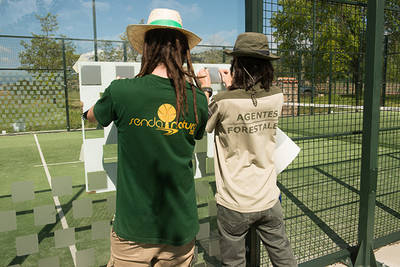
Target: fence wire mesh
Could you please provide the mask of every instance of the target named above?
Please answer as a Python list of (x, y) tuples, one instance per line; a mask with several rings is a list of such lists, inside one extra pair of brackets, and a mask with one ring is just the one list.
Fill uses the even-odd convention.
[[(285, 131), (302, 149), (299, 156), (277, 180), (282, 193), (282, 204), (284, 208), (286, 229), (296, 257), (300, 264), (326, 258), (325, 263), (329, 263), (328, 256), (336, 253), (338, 258), (346, 258), (340, 252), (354, 248), (358, 243), (358, 233), (360, 190), (360, 175), (362, 150), (363, 105), (367, 10), (366, 2), (342, 1), (264, 0), (264, 32), (269, 38), (269, 48), (282, 57), (275, 66), (277, 81), (284, 91), (286, 101), (279, 127)], [(377, 193), (375, 219), (375, 239), (382, 238), (398, 233), (400, 221), (398, 172), (400, 167), (399, 154), (400, 106), (399, 53), (399, 23), (400, 12), (395, 10), (386, 10), (385, 17), (386, 45), (380, 116), (378, 188)], [(261, 248), (261, 266), (271, 266), (266, 250)], [(388, 243), (387, 239), (379, 244)]]
[[(400, 181), (399, 177), (400, 163), (400, 110), (381, 112), (379, 139), (379, 147), (383, 149), (379, 150), (377, 194), (376, 201), (374, 239), (381, 240), (383, 244), (386, 237), (398, 233), (400, 226)], [(381, 106), (389, 107), (393, 106), (400, 107), (400, 84), (399, 79), (400, 75), (400, 33), (399, 24), (395, 24), (400, 16), (400, 11), (390, 10), (385, 10), (385, 28), (383, 68), (383, 80), (381, 96)], [(391, 1), (386, 2), (387, 7), (391, 7)]]
[[(278, 183), (281, 190), (287, 231), (298, 263), (305, 263), (354, 248), (358, 243), (360, 173), (362, 153), (362, 140), (365, 48), (366, 40), (366, 2), (343, 1), (273, 0), (263, 0), (264, 34), (268, 35), (271, 51), (280, 55), (282, 59), (275, 64), (276, 82), (284, 90), (285, 104), (279, 127), (289, 135), (302, 149), (300, 154), (290, 167), (279, 176)], [(94, 60), (94, 40), (64, 39), (60, 38), (50, 39), (48, 46), (51, 50), (41, 51), (41, 62), (30, 59), (32, 43), (44, 40), (40, 38), (0, 36), (0, 129), (9, 132), (61, 129), (81, 127), (81, 108), (79, 99), (78, 76), (72, 68), (80, 56), (85, 60)], [(377, 246), (386, 244), (391, 240), (398, 240), (400, 225), (400, 182), (398, 173), (400, 169), (400, 14), (398, 2), (387, 0), (385, 13), (384, 66), (381, 96), (379, 144), (379, 163), (374, 235)], [(138, 61), (141, 57), (122, 41), (106, 41), (98, 40), (98, 61)], [(228, 63), (222, 51), (224, 46), (200, 46), (193, 53), (193, 62), (198, 63)], [(271, 266), (266, 251), (261, 248), (261, 266)], [(210, 223), (215, 226), (215, 220)]]
[[(91, 61), (120, 62), (124, 61), (136, 62), (141, 60), (141, 56), (125, 41), (99, 40), (45, 37), (40, 35), (30, 36), (18, 36), (0, 35), (0, 105), (0, 130), (10, 133), (33, 131), (39, 131), (77, 129), (81, 127), (81, 106), (79, 94), (79, 78), (75, 67), (76, 61)], [(198, 45), (192, 52), (192, 59), (194, 63), (224, 63), (228, 60), (222, 50), (231, 47), (227, 46)], [(44, 119), (44, 110), (48, 111), (49, 119)], [(32, 94), (40, 100), (33, 103)], [(96, 127), (96, 125), (88, 123), (87, 127)], [(54, 102), (54, 97), (57, 101), (50, 106), (50, 102)], [(97, 47), (96, 54), (93, 47)], [(36, 118), (33, 123), (31, 117)]]

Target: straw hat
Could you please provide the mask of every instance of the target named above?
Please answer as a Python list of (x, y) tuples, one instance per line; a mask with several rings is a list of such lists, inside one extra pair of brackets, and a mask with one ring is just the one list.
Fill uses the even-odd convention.
[(153, 9), (150, 14), (148, 19), (147, 24), (132, 24), (127, 26), (127, 35), (132, 47), (140, 53), (142, 53), (143, 49), (145, 35), (147, 31), (154, 29), (173, 29), (181, 32), (187, 37), (188, 41), (189, 49), (191, 49), (198, 44), (201, 40), (201, 38), (191, 32), (182, 28), (182, 20), (179, 13), (177, 11), (169, 9), (160, 8), (158, 9)]
[(239, 35), (236, 40), (233, 50), (223, 50), (226, 54), (234, 56), (244, 56), (253, 57), (271, 60), (276, 60), (281, 57), (271, 54), (270, 53), (268, 44), (268, 40), (267, 36), (261, 33), (251, 32), (246, 32)]

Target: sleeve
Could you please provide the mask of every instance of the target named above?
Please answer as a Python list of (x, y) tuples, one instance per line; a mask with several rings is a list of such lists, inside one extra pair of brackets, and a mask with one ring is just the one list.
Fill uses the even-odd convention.
[(219, 112), (218, 108), (218, 104), (215, 100), (215, 98), (213, 98), (210, 103), (208, 107), (208, 119), (206, 127), (206, 131), (209, 133), (211, 133), (215, 128), (219, 120), (220, 115)]
[(94, 107), (94, 114), (96, 119), (102, 127), (107, 127), (112, 121), (116, 120), (115, 106), (112, 99), (111, 90), (111, 86), (107, 87), (100, 99), (97, 101)]
[(195, 133), (195, 137), (193, 137), (197, 140), (199, 140), (203, 138), (205, 131), (205, 129), (207, 121), (207, 101), (205, 95), (203, 97), (202, 106), (204, 106), (205, 107), (200, 109), (201, 113), (200, 116), (201, 120), (199, 130)]

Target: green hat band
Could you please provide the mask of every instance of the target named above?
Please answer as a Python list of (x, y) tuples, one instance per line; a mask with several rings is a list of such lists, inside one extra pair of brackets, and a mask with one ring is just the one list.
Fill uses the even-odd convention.
[(173, 20), (163, 19), (159, 19), (161, 20), (156, 20), (151, 22), (151, 23), (148, 24), (152, 25), (169, 26), (180, 28), (182, 28), (182, 25), (177, 22)]

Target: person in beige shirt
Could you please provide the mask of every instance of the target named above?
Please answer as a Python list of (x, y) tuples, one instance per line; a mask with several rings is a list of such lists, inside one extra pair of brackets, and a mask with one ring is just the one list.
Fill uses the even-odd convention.
[[(215, 197), (218, 205), (217, 221), (220, 237), (221, 258), (223, 266), (245, 266), (245, 237), (250, 227), (255, 226), (258, 233), (269, 254), (273, 266), (282, 266), (289, 267), (297, 265), (285, 231), (281, 206), (279, 201), (280, 191), (276, 184), (277, 176), (274, 164), (274, 154), (276, 139), (276, 131), (283, 104), (283, 95), (281, 89), (272, 85), (274, 71), (271, 61), (280, 57), (270, 54), (267, 37), (263, 34), (249, 32), (238, 35), (233, 51), (224, 51), (233, 56), (230, 70), (219, 70), (228, 90), (220, 92), (211, 99), (209, 105), (209, 117), (205, 131), (215, 133), (214, 152), (215, 156), (214, 161), (217, 192)], [(207, 88), (211, 86), (208, 70), (201, 70), (198, 74), (202, 88)]]

